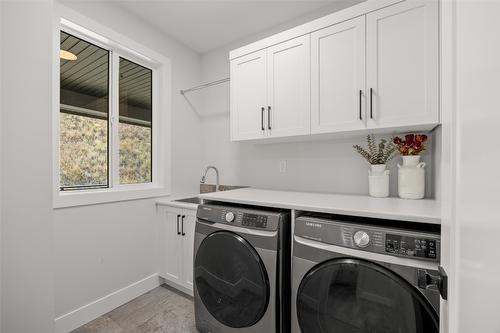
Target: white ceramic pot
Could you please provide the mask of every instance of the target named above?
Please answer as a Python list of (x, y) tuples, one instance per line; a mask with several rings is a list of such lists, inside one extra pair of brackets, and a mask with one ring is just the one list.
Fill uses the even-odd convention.
[(420, 199), (424, 198), (425, 192), (425, 162), (420, 162), (420, 156), (417, 155), (413, 156), (402, 156), (403, 161), (403, 165), (398, 164), (398, 189), (399, 197), (406, 199)]
[(371, 170), (369, 170), (369, 195), (373, 197), (389, 197), (389, 170), (386, 170), (386, 164), (379, 164), (377, 165), (371, 165)]

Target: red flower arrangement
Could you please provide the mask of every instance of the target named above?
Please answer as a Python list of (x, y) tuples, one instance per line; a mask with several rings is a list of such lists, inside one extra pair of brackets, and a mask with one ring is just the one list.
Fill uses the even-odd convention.
[(406, 134), (404, 142), (400, 137), (396, 137), (393, 139), (393, 143), (398, 146), (398, 149), (401, 155), (407, 156), (412, 155), (418, 155), (426, 149), (426, 142), (428, 138), (426, 134)]

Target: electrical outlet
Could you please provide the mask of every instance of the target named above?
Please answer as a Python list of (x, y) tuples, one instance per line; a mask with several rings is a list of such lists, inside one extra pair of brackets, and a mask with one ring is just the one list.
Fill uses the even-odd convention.
[(281, 160), (283, 161), (280, 161), (279, 167), (280, 173), (285, 173), (287, 170), (287, 164), (286, 160)]

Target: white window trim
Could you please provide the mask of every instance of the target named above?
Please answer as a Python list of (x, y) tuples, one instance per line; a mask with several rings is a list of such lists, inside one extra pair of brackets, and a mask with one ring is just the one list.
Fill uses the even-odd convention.
[[(62, 5), (55, 3), (56, 13), (54, 20), (53, 51), (53, 112), (52, 116), (53, 174), (53, 208), (60, 208), (148, 198), (169, 195), (171, 194), (171, 66), (170, 59)], [(152, 158), (152, 183), (142, 184), (119, 185), (118, 171), (118, 154), (108, 154), (113, 160), (109, 160), (110, 173), (109, 182), (113, 187), (103, 189), (79, 190), (64, 192), (60, 191), (59, 173), (59, 125), (60, 103), (60, 65), (59, 54), (61, 29), (104, 48), (113, 50), (110, 65), (117, 65), (120, 56), (149, 68), (153, 69), (153, 77)], [(118, 126), (118, 104), (111, 101), (117, 98), (118, 89), (117, 84), (112, 84), (117, 78), (112, 78), (110, 88), (110, 116), (109, 127)], [(109, 132), (115, 136), (111, 138), (109, 147), (111, 151), (118, 151), (117, 130)], [(119, 71), (112, 71), (116, 76)]]

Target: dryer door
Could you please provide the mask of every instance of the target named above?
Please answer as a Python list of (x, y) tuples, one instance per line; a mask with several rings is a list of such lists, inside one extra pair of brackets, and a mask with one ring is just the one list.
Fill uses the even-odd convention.
[(269, 297), (269, 281), (264, 264), (253, 246), (240, 236), (234, 233), (226, 231), (218, 231), (207, 236), (200, 245), (194, 262), (194, 279), (199, 297), (210, 314), (224, 325), (235, 328), (239, 328), (251, 326), (261, 319), (267, 308)]
[(356, 259), (334, 259), (322, 263), (314, 267), (306, 274), (299, 287), (297, 298), (297, 314), (300, 327), (302, 333), (318, 333), (323, 332), (340, 333), (439, 333), (439, 321), (438, 316), (432, 306), (417, 289), (401, 277), (382, 266), (368, 261)]

